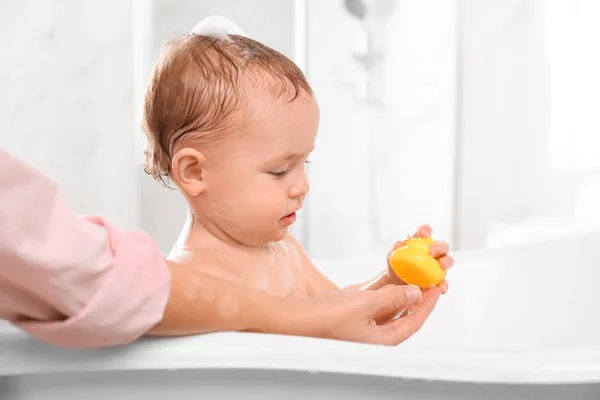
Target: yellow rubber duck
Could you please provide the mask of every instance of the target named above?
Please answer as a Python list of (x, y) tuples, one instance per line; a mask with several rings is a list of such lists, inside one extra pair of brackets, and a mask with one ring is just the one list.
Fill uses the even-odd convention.
[(410, 238), (404, 241), (404, 245), (394, 250), (391, 254), (389, 259), (391, 268), (401, 280), (409, 284), (418, 286), (422, 288), (430, 288), (438, 285), (445, 279), (446, 271), (442, 268), (437, 260), (429, 254), (429, 246), (435, 242), (431, 237), (425, 238)]

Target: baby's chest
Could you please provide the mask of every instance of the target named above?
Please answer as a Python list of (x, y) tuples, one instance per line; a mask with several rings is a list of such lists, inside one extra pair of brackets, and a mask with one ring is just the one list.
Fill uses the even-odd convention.
[(288, 256), (277, 256), (275, 257), (267, 257), (259, 259), (253, 261), (252, 272), (246, 278), (246, 283), (256, 289), (273, 296), (284, 297), (304, 296), (308, 294), (306, 278), (303, 272), (301, 262), (298, 257)]

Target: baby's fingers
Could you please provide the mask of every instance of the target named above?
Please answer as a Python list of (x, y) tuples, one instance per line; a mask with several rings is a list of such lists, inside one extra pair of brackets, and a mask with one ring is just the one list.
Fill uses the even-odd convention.
[(441, 269), (447, 270), (453, 266), (454, 265), (454, 261), (453, 257), (449, 256), (443, 256), (438, 260), (440, 265), (443, 268)]
[(396, 242), (392, 248), (390, 252), (395, 250), (399, 248), (400, 247), (402, 247), (405, 243), (405, 241), (401, 241), (403, 240)]
[(429, 225), (425, 224), (425, 225), (420, 226), (417, 231), (413, 237), (415, 238), (419, 237), (422, 238), (430, 237), (432, 234), (432, 229)]
[(389, 260), (393, 251), (401, 247), (405, 244), (405, 242), (401, 240), (401, 241), (396, 242), (386, 255), (386, 259), (389, 265)]
[(437, 286), (441, 289), (441, 294), (446, 294), (448, 291), (448, 282), (445, 280)]
[(449, 247), (448, 243), (440, 241), (439, 241), (437, 242), (436, 242), (430, 246), (430, 254), (435, 258), (439, 258), (445, 256), (449, 251)]

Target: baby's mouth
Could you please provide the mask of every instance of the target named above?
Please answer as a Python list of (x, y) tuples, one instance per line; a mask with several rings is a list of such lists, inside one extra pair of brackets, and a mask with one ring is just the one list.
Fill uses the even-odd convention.
[(291, 225), (296, 219), (296, 212), (293, 212), (281, 218), (281, 221), (288, 225)]

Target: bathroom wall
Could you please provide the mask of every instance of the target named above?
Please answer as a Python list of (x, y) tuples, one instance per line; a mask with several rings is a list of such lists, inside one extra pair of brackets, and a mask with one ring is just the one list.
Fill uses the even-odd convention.
[(306, 71), (321, 104), (321, 128), (309, 172), (312, 190), (294, 230), (314, 258), (381, 256), (390, 244), (412, 232), (421, 222), (433, 225), (437, 237), (452, 241), (454, 249), (491, 246), (600, 225), (600, 134), (596, 110), (600, 105), (600, 56), (595, 53), (600, 3), (594, 0), (429, 0), (418, 2), (406, 0), (374, 0), (384, 12), (371, 23), (383, 56), (373, 75), (375, 102), (365, 103), (362, 92), (366, 76), (355, 56), (365, 49), (362, 24), (345, 9), (344, 2), (311, 0), (201, 1), (182, 0), (84, 1), (0, 0), (0, 145), (44, 171), (60, 185), (76, 213), (103, 215), (121, 228), (143, 228), (151, 234), (166, 253), (178, 235), (186, 207), (179, 195), (152, 181), (141, 169), (143, 139), (139, 128), (141, 96), (161, 42), (173, 34), (186, 33), (199, 20), (210, 14), (222, 14), (236, 20), (249, 34), (294, 58)]
[(549, 75), (545, 42), (546, 38), (543, 1), (530, 0), (498, 2), (493, 0), (471, 1), (460, 1), (461, 25), (461, 82), (459, 166), (460, 170), (457, 189), (459, 194), (457, 234), (458, 246), (466, 248), (474, 248), (483, 246), (490, 229), (497, 222), (512, 222), (532, 215), (542, 198), (547, 156), (549, 117), (548, 84)]
[[(600, 35), (600, 3), (594, 0), (478, 0), (438, 1), (378, 0), (370, 2), (381, 14), (374, 23), (384, 55), (381, 69), (374, 74), (386, 83), (379, 93), (381, 104), (365, 104), (356, 90), (365, 78), (353, 55), (362, 48), (361, 23), (344, 8), (344, 2), (322, 2), (309, 0), (308, 74), (318, 94), (322, 110), (322, 123), (317, 148), (310, 169), (312, 188), (307, 211), (309, 252), (317, 258), (381, 256), (390, 244), (409, 233), (420, 223), (432, 224), (436, 236), (450, 241), (453, 250), (493, 247), (600, 227), (600, 120), (596, 117), (600, 101), (600, 58), (595, 41)], [(335, 26), (335, 35), (328, 34), (331, 25)]]
[(596, 50), (600, 29), (597, 20), (600, 15), (600, 3), (594, 0), (513, 0), (500, 2), (493, 0), (460, 0), (459, 5), (461, 32), (458, 150), (459, 170), (456, 189), (458, 196), (456, 246), (465, 249), (516, 243), (588, 229), (600, 227), (600, 135), (600, 121), (597, 117), (600, 104), (600, 53)]
[[(382, 57), (371, 76), (375, 86), (371, 102), (366, 103), (361, 92), (362, 82), (367, 78), (354, 56), (364, 50), (361, 23), (346, 10), (343, 1), (316, 1), (309, 1), (308, 24), (308, 74), (321, 104), (321, 123), (316, 149), (309, 166), (311, 186), (307, 211), (308, 252), (315, 258), (353, 257), (360, 258), (376, 257), (382, 260), (390, 246), (415, 231), (419, 225), (427, 223), (434, 227), (436, 237), (451, 241), (453, 233), (454, 199), (457, 29), (456, 2), (444, 0), (410, 1), (406, 0), (363, 2), (374, 4), (374, 18), (370, 25)], [(380, 269), (381, 264), (369, 268)]]
[(122, 228), (138, 227), (140, 222), (135, 171), (132, 114), (133, 110), (131, 2), (119, 0), (93, 1), (66, 0), (54, 1), (25, 0), (21, 1), (0, 0), (0, 145), (42, 170), (57, 182), (65, 193), (74, 211), (78, 213), (103, 215)]

